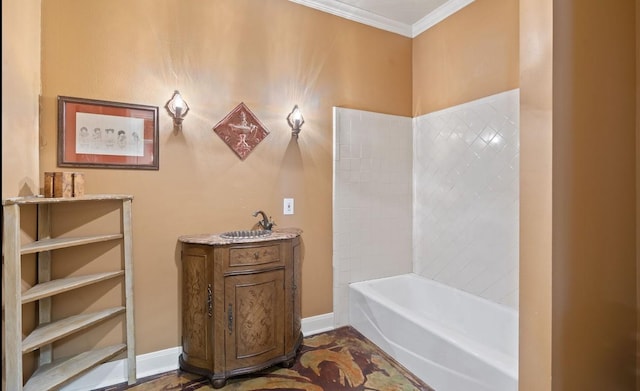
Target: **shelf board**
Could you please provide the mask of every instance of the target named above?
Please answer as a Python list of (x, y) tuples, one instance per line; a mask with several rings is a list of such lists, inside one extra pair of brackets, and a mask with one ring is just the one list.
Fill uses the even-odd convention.
[(21, 249), (21, 255), (40, 252), (76, 246), (119, 239), (123, 238), (123, 233), (118, 233), (116, 234), (95, 235), (78, 237), (71, 237), (47, 239), (36, 241), (23, 246)]
[(29, 289), (22, 294), (22, 304), (24, 304), (71, 290), (102, 281), (124, 275), (123, 269), (118, 271), (108, 272), (95, 274), (58, 279), (38, 284)]
[(36, 350), (42, 346), (81, 330), (89, 327), (99, 322), (116, 315), (125, 312), (125, 307), (120, 306), (97, 312), (77, 315), (72, 316), (53, 322), (38, 327), (22, 341), (22, 354)]
[(81, 353), (75, 356), (57, 361), (41, 366), (27, 382), (24, 387), (24, 391), (33, 391), (48, 390), (56, 388), (73, 378), (94, 367), (105, 362), (126, 350), (126, 344), (118, 344)]
[(48, 198), (41, 196), (32, 196), (8, 198), (2, 200), (2, 205), (8, 205), (17, 204), (21, 205), (32, 204), (60, 203), (84, 201), (98, 201), (121, 200), (133, 200), (133, 195), (103, 194), (89, 194), (79, 197), (62, 197)]

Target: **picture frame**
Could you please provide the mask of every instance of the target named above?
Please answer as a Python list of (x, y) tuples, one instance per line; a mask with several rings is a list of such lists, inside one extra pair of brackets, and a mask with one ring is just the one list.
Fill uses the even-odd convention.
[(58, 145), (57, 164), (61, 167), (72, 167), (126, 169), (159, 170), (159, 142), (158, 107), (154, 106), (89, 99), (65, 96), (58, 96)]

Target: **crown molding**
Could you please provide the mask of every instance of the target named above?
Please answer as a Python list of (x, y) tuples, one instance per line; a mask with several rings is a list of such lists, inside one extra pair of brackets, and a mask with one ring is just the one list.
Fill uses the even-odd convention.
[(414, 38), (443, 20), (475, 1), (476, 0), (450, 0), (445, 3), (418, 21), (411, 26), (412, 30), (412, 38)]
[(459, 10), (476, 0), (450, 0), (414, 24), (412, 25), (401, 23), (344, 3), (337, 2), (332, 0), (288, 0), (293, 2), (347, 19), (405, 36), (411, 38), (415, 37)]
[(329, 0), (290, 0), (290, 1), (347, 19), (388, 31), (412, 38), (412, 30), (411, 25), (398, 22), (367, 11), (354, 7), (350, 5)]

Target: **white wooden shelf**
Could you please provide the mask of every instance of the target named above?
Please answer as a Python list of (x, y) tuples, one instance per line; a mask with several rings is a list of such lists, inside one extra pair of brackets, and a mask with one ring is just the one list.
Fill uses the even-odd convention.
[(99, 235), (80, 237), (57, 238), (40, 240), (24, 245), (21, 249), (21, 253), (22, 255), (70, 247), (83, 245), (100, 242), (115, 240), (124, 238), (122, 234), (107, 234), (105, 235)]
[[(26, 390), (39, 391), (57, 389), (83, 373), (125, 352), (128, 381), (130, 385), (136, 383), (136, 369), (133, 301), (133, 277), (131, 217), (132, 195), (121, 195), (99, 194), (73, 198), (20, 197), (3, 200), (3, 291), (5, 367), (5, 385), (7, 390), (16, 391)], [(52, 237), (51, 209), (58, 203), (120, 201), (121, 223), (112, 233), (74, 237)], [(52, 251), (77, 246), (83, 246), (108, 241), (122, 241), (122, 268), (100, 273), (51, 279), (53, 264)], [(124, 284), (123, 304), (96, 312), (76, 314), (51, 322), (52, 296), (116, 278), (122, 279)], [(125, 315), (126, 336), (123, 343), (82, 352), (63, 360), (53, 360), (53, 341), (81, 332), (97, 324), (121, 314)], [(37, 205), (37, 240), (22, 245), (21, 207), (26, 205)], [(37, 254), (37, 283), (22, 293), (22, 255)], [(23, 308), (23, 304), (37, 302), (37, 326), (23, 337)], [(23, 382), (23, 354), (39, 350), (37, 370)]]
[(112, 358), (126, 350), (126, 344), (119, 344), (82, 353), (72, 357), (57, 361), (41, 366), (27, 382), (24, 387), (24, 391), (37, 391), (53, 389), (62, 385), (71, 377), (75, 377), (92, 368)]
[(102, 281), (124, 275), (124, 270), (110, 272), (93, 274), (89, 275), (64, 278), (51, 281), (35, 285), (22, 294), (22, 303), (24, 304), (47, 297), (54, 296), (54, 295)]
[(5, 205), (20, 204), (18, 205), (39, 204), (73, 203), (84, 201), (103, 201), (114, 200), (118, 201), (123, 200), (132, 200), (134, 196), (128, 195), (106, 194), (93, 194), (89, 195), (85, 195), (81, 197), (64, 197), (48, 198), (40, 196), (18, 197), (4, 199), (2, 202), (3, 206)]
[(22, 354), (27, 353), (37, 349), (45, 345), (72, 334), (125, 311), (125, 307), (116, 307), (99, 312), (75, 315), (38, 327), (22, 341)]

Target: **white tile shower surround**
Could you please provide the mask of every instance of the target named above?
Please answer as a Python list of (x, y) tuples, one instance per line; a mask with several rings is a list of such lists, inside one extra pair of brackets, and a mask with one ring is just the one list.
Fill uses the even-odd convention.
[(334, 107), (334, 194), (333, 219), (334, 323), (336, 327), (348, 324), (348, 283), (411, 272), (412, 220), (412, 129), (411, 118)]
[(334, 324), (340, 326), (347, 323), (348, 283), (412, 272), (516, 309), (518, 298), (518, 231), (519, 93), (516, 89), (415, 118), (402, 117), (334, 107), (334, 205), (333, 209)]
[(518, 305), (519, 159), (519, 91), (516, 89), (415, 118), (413, 123), (414, 139), (414, 155), (413, 272), (515, 309)]

